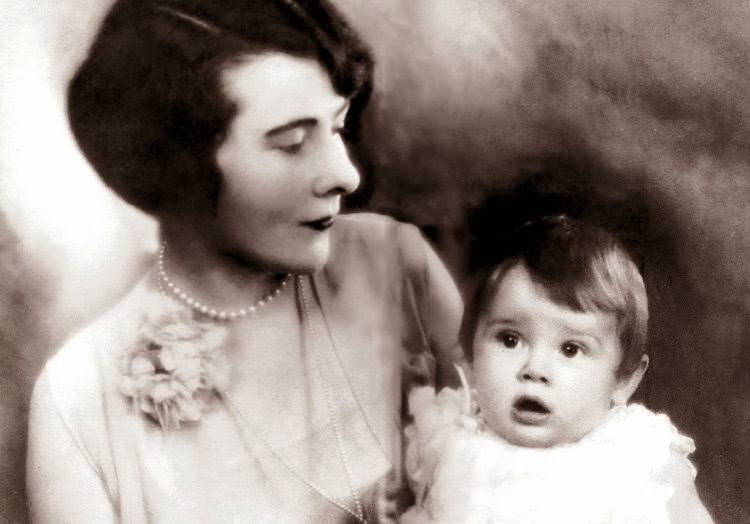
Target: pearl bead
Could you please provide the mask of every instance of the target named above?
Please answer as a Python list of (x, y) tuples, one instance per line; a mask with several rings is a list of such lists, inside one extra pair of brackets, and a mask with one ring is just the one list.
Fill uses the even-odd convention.
[(260, 308), (266, 305), (272, 301), (274, 296), (278, 296), (286, 286), (292, 274), (287, 274), (276, 288), (264, 296), (254, 304), (236, 311), (231, 309), (227, 310), (220, 310), (207, 306), (189, 295), (170, 280), (165, 269), (165, 263), (166, 243), (164, 243), (159, 253), (157, 260), (157, 273), (159, 280), (159, 288), (160, 292), (164, 293), (164, 285), (172, 293), (174, 297), (193, 309), (203, 314), (219, 320), (232, 320), (254, 314)]

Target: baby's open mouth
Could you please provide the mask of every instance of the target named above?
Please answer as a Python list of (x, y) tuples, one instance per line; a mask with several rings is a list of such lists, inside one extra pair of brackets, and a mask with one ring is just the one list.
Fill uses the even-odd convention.
[(532, 411), (536, 413), (549, 413), (549, 408), (540, 402), (540, 401), (530, 397), (521, 397), (513, 403), (513, 407), (519, 410), (524, 411)]
[(534, 423), (539, 421), (551, 413), (551, 410), (540, 400), (533, 397), (527, 397), (525, 396), (517, 398), (515, 402), (513, 402), (513, 416), (520, 421), (526, 423)]

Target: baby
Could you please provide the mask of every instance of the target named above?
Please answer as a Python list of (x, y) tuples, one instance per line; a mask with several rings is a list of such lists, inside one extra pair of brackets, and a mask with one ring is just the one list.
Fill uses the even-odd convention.
[(557, 523), (583, 524), (712, 523), (694, 487), (696, 471), (687, 456), (695, 450), (691, 439), (679, 434), (666, 415), (657, 415), (641, 405), (628, 403), (650, 362), (645, 352), (648, 308), (643, 278), (622, 245), (608, 231), (564, 216), (541, 218), (518, 229), (505, 247), (502, 257), (486, 271), (466, 312), (462, 329), (463, 342), (473, 366), (475, 393), (471, 396), (462, 373), (463, 390), (443, 389), (437, 396), (432, 388), (423, 387), (412, 391), (408, 402), (415, 422), (407, 428), (407, 469), (417, 502), (402, 518), (403, 523)]

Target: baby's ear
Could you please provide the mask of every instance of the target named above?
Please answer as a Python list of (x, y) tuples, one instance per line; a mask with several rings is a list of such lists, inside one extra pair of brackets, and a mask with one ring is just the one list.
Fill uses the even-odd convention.
[(644, 354), (641, 358), (636, 369), (629, 376), (618, 379), (618, 383), (612, 395), (612, 405), (625, 405), (638, 387), (649, 365), (649, 356)]

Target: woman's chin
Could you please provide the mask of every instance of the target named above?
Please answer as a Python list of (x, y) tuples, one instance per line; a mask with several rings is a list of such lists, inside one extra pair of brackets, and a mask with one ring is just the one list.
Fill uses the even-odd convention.
[(329, 261), (331, 249), (329, 236), (327, 234), (317, 242), (313, 243), (306, 251), (305, 256), (301, 256), (298, 261), (300, 269), (294, 272), (316, 272), (323, 269)]
[(313, 273), (323, 269), (328, 262), (330, 255), (330, 240), (321, 238), (319, 242), (299, 242), (289, 243), (281, 248), (275, 250), (266, 248), (262, 249), (255, 246), (238, 246), (233, 251), (235, 258), (242, 261), (247, 267), (259, 271), (271, 273), (287, 273), (300, 274)]
[(307, 250), (301, 250), (292, 257), (285, 257), (285, 259), (278, 261), (278, 271), (283, 272), (301, 274), (314, 273), (323, 269), (328, 262), (330, 255), (330, 249), (328, 243), (324, 245), (313, 246)]

